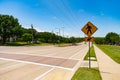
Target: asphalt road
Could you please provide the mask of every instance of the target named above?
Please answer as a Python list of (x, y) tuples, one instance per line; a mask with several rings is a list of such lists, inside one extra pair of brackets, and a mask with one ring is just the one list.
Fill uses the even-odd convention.
[(88, 50), (88, 45), (83, 43), (78, 44), (80, 45), (75, 46), (63, 47), (45, 46), (40, 46), (24, 47), (26, 46), (20, 47), (12, 47), (0, 46), (0, 80), (70, 80), (72, 76), (76, 70), (81, 64), (84, 57)]

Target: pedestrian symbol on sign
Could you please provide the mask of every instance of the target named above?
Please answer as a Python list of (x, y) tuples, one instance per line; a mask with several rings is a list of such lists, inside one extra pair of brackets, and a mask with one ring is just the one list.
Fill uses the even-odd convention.
[(92, 30), (91, 32), (92, 27), (87, 24), (88, 25), (86, 29), (87, 29), (87, 35), (90, 31), (90, 34), (92, 34)]

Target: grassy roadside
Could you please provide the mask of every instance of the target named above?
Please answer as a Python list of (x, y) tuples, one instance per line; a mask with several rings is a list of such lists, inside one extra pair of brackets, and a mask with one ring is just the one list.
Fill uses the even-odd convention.
[(98, 68), (90, 68), (92, 69), (86, 68), (79, 68), (74, 75), (71, 80), (102, 80), (102, 79), (99, 72)]
[(24, 46), (28, 44), (25, 42), (8, 42), (10, 43), (0, 44), (0, 46)]
[[(80, 67), (75, 73), (71, 80), (102, 80), (100, 73), (98, 68), (89, 68), (91, 69), (84, 67)], [(91, 57), (94, 57), (96, 59), (91, 59), (91, 61), (97, 61), (94, 49), (93, 45), (92, 47), (91, 45), (90, 52)], [(89, 53), (88, 51), (84, 59), (84, 60), (88, 60)]]
[[(94, 48), (95, 47), (91, 46), (90, 51), (90, 56), (96, 59), (90, 59), (93, 61), (97, 61), (95, 53)], [(89, 51), (88, 51), (84, 59), (84, 60), (88, 60), (89, 55)]]
[(99, 48), (109, 56), (116, 62), (120, 64), (120, 46), (106, 45), (97, 45)]

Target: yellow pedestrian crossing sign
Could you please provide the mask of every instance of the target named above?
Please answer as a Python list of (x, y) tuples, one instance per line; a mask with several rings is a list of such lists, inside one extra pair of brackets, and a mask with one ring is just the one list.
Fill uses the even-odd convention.
[(96, 31), (98, 28), (90, 22), (88, 22), (81, 30), (89, 37), (95, 32), (96, 32)]

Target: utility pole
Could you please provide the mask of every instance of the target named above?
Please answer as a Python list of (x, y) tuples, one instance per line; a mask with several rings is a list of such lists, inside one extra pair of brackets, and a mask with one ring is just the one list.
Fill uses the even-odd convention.
[(54, 31), (52, 29), (52, 42), (54, 46), (55, 44), (55, 40), (54, 39), (55, 35), (54, 37)]
[(60, 34), (61, 36), (60, 31), (60, 27), (59, 30), (59, 45), (60, 43)]
[(62, 27), (63, 29), (63, 38), (64, 36), (64, 27)]
[(33, 31), (33, 24), (31, 24), (32, 34), (32, 44), (34, 40)]
[(61, 35), (60, 32), (60, 27), (59, 30), (59, 37)]
[(58, 34), (59, 32), (58, 38), (59, 36), (58, 43), (60, 43), (60, 28), (54, 28), (59, 30)]

